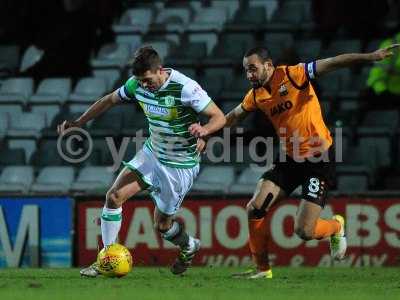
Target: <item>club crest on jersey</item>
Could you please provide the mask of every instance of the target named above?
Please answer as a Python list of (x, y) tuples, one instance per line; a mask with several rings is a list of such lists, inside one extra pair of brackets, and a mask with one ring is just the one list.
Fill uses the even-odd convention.
[(288, 94), (288, 91), (285, 85), (283, 84), (282, 84), (279, 89), (279, 92), (280, 96), (284, 96)]
[(165, 98), (164, 96), (164, 101), (166, 106), (173, 106), (175, 103), (174, 97), (172, 96), (166, 96)]

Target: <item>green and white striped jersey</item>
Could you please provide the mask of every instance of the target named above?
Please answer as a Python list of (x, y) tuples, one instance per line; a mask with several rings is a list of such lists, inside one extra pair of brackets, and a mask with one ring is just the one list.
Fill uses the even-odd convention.
[(189, 133), (188, 128), (191, 124), (198, 122), (198, 113), (205, 109), (208, 104), (211, 103), (211, 99), (198, 83), (179, 72), (172, 69), (166, 69), (170, 76), (160, 89), (153, 93), (141, 87), (137, 80), (133, 77), (129, 78), (123, 86), (119, 88), (118, 93), (122, 101), (138, 101), (144, 112), (148, 121), (150, 135), (145, 144), (155, 155), (161, 163), (170, 167), (183, 168), (191, 168), (195, 166), (199, 163), (199, 155), (196, 150), (197, 139)]

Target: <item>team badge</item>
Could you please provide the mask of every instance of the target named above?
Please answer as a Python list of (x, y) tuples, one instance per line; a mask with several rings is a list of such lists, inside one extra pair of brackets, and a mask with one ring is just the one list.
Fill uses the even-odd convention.
[(175, 103), (174, 97), (172, 96), (166, 96), (164, 99), (166, 107), (167, 106), (173, 106)]
[(284, 96), (288, 94), (288, 91), (285, 85), (283, 84), (282, 84), (279, 89), (279, 92), (280, 96)]

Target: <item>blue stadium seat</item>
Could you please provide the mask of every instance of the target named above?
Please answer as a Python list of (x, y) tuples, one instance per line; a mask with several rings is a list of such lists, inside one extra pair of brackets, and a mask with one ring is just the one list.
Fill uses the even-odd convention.
[(34, 169), (30, 166), (9, 166), (4, 168), (0, 176), (0, 192), (5, 193), (21, 193), (25, 194), (28, 192), (31, 185), (34, 179)]
[(55, 167), (57, 166), (49, 166), (51, 167), (46, 167), (40, 170), (39, 174), (30, 189), (31, 192), (38, 193), (66, 194), (67, 194), (71, 186), (74, 179), (74, 171), (73, 167), (67, 166)]

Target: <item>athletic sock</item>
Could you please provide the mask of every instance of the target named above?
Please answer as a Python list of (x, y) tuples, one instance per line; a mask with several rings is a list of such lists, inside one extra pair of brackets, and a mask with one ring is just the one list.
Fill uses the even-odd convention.
[(122, 218), (122, 207), (115, 209), (110, 209), (105, 206), (103, 209), (101, 219), (101, 225), (102, 239), (104, 247), (106, 247), (116, 242), (119, 231), (121, 226)]
[(314, 230), (313, 239), (321, 239), (329, 237), (333, 235), (334, 234), (339, 233), (341, 228), (341, 224), (336, 220), (327, 220), (319, 218), (316, 223)]
[(249, 245), (252, 256), (253, 261), (257, 267), (258, 271), (265, 271), (270, 269), (268, 254), (267, 243), (268, 234), (267, 233), (267, 221), (265, 217), (261, 219), (249, 219), (248, 223), (249, 229)]
[(194, 238), (190, 236), (185, 232), (183, 224), (180, 223), (176, 221), (173, 221), (172, 226), (166, 231), (161, 234), (163, 239), (167, 240), (171, 242), (175, 245), (180, 247), (182, 249), (189, 249), (189, 250), (194, 248)]

